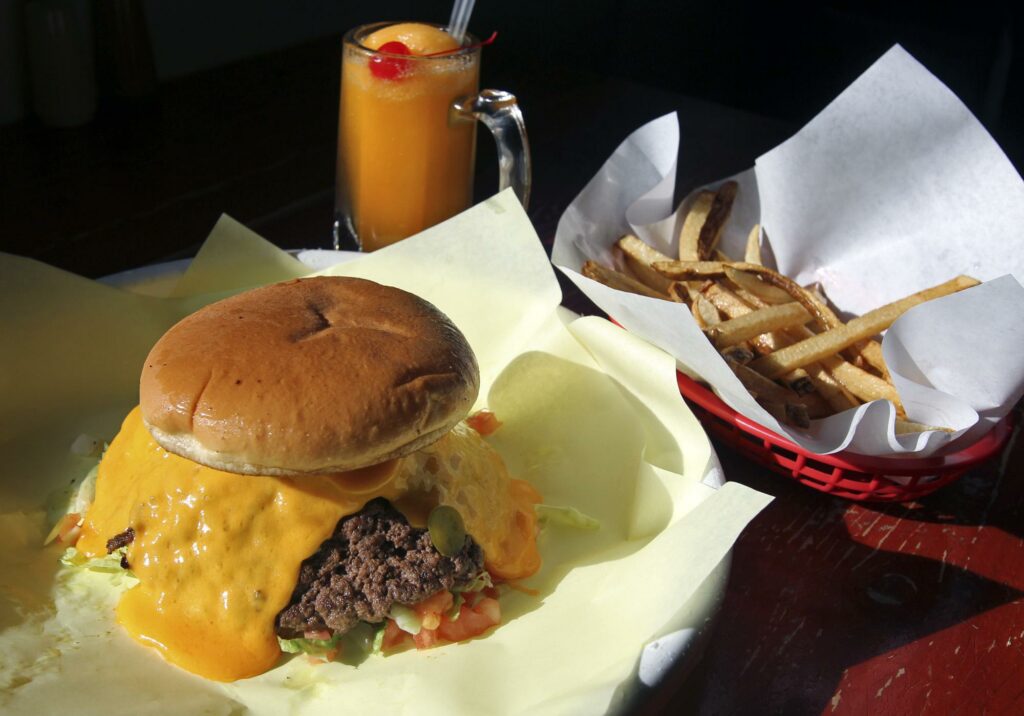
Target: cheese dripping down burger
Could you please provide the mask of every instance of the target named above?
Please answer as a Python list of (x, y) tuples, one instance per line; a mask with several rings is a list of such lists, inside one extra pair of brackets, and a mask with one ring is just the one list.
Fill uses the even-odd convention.
[(417, 646), (473, 635), (497, 622), (497, 602), (477, 595), (460, 606), (462, 590), (529, 576), (539, 568), (534, 507), (541, 497), (526, 482), (511, 479), (499, 455), (462, 421), (478, 396), (479, 376), (475, 356), (463, 335), (436, 307), (409, 293), (361, 279), (325, 277), (291, 281), (250, 291), (210, 305), (176, 324), (153, 347), (141, 373), (140, 406), (130, 413), (99, 464), (95, 498), (85, 516), (77, 549), (89, 558), (124, 548), (122, 563), (140, 582), (121, 596), (116, 619), (138, 642), (157, 648), (172, 663), (207, 678), (229, 682), (271, 669), (281, 655), (279, 638), (329, 640), (362, 624), (380, 625), (397, 610), (435, 605), (422, 624)]

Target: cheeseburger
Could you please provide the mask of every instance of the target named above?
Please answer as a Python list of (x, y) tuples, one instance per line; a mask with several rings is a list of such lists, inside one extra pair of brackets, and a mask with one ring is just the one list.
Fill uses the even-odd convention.
[(226, 682), (259, 674), (273, 666), (283, 652), (319, 646), (329, 659), (346, 633), (369, 630), (386, 647), (412, 640), (419, 647), (476, 636), (499, 622), (500, 610), (492, 584), (527, 577), (539, 568), (534, 507), (541, 497), (525, 482), (511, 479), (498, 454), (464, 420), (478, 395), (479, 377), (475, 355), (459, 330), (434, 306), (407, 292), (360, 279), (323, 277), (291, 281), (253, 290), (207, 306), (171, 328), (150, 351), (140, 378), (140, 401), (104, 454), (99, 466), (94, 498), (82, 522), (77, 551), (93, 559), (114, 553), (139, 581), (119, 599), (116, 619), (136, 640), (159, 650), (172, 663), (205, 677)]

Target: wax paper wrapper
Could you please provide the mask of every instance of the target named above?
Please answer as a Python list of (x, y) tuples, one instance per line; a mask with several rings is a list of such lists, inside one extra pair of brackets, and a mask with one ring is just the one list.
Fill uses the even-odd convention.
[(727, 254), (742, 258), (748, 232), (758, 221), (763, 226), (778, 269), (803, 284), (818, 284), (847, 318), (965, 273), (985, 282), (981, 286), (913, 308), (896, 322), (884, 335), (883, 354), (910, 419), (954, 431), (894, 435), (895, 408), (887, 401), (875, 401), (816, 422), (806, 432), (781, 425), (753, 400), (702, 334), (685, 306), (612, 290), (577, 273), (586, 259), (612, 263), (614, 241), (631, 231), (669, 256), (676, 256), (678, 230), (696, 191), (671, 212), (679, 129), (673, 114), (652, 121), (626, 139), (563, 215), (558, 226), (552, 260), (609, 315), (631, 331), (674, 355), (685, 371), (706, 381), (729, 406), (817, 454), (848, 450), (865, 455), (927, 455), (952, 451), (973, 442), (1007, 414), (1024, 392), (1024, 324), (1018, 317), (1024, 302), (1024, 183), (999, 148), (962, 102), (898, 45), (889, 51), (795, 136), (757, 159), (753, 168), (734, 177), (740, 192), (720, 245)]
[(385, 250), (330, 268), (325, 272), (366, 277), (413, 291), (435, 303), (459, 325), (477, 352), (483, 374), (479, 406), (495, 410), (504, 424), (490, 439), (514, 474), (534, 482), (549, 505), (570, 505), (600, 520), (600, 529), (588, 532), (550, 524), (541, 536), (544, 567), (524, 584), (539, 591), (537, 597), (513, 591), (502, 597), (505, 624), (481, 639), (426, 651), (370, 658), (356, 667), (335, 663), (314, 667), (302, 658), (291, 658), (263, 676), (230, 684), (212, 683), (167, 665), (154, 650), (137, 645), (116, 625), (112, 609), (127, 578), (60, 567), (60, 549), (40, 547), (70, 482), (90, 466), (67, 449), (78, 434), (112, 437), (125, 413), (137, 400), (138, 374), (149, 347), (175, 320), (210, 300), (258, 283), (305, 274), (309, 268), (225, 217), (217, 226), (199, 256), (180, 280), (142, 283), (143, 295), (80, 278), (29, 260), (0, 254), (0, 331), (9, 339), (0, 361), (4, 400), (0, 408), (0, 506), (0, 711), (7, 713), (143, 714), (184, 713), (332, 714), (373, 712), (390, 714), (597, 713), (622, 707), (633, 685), (656, 678), (659, 669), (647, 646), (700, 630), (722, 585), (732, 543), (769, 498), (733, 482), (715, 489), (704, 482), (719, 469), (706, 437), (674, 391), (674, 359), (601, 318), (566, 316), (553, 271), (525, 214), (508, 191), (425, 233)]

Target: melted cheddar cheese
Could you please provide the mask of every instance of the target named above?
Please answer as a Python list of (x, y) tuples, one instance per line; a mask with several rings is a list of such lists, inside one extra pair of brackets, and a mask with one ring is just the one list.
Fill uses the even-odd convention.
[(530, 575), (540, 566), (533, 506), (541, 497), (525, 482), (510, 479), (500, 457), (473, 431), (461, 426), (427, 449), (395, 461), (350, 473), (296, 477), (245, 476), (211, 469), (163, 450), (149, 435), (137, 408), (130, 413), (100, 464), (95, 499), (86, 516), (77, 549), (92, 558), (106, 554), (106, 540), (131, 526), (136, 534), (125, 555), (140, 583), (123, 595), (117, 610), (117, 619), (137, 641), (158, 648), (169, 661), (191, 672), (223, 682), (256, 675), (272, 667), (280, 655), (274, 628), (275, 615), (288, 604), (301, 565), (333, 532), (338, 521), (377, 497), (389, 499), (417, 525), (435, 504), (450, 504), (462, 513), (468, 531), (484, 549), (486, 567), (496, 578), (515, 579)]

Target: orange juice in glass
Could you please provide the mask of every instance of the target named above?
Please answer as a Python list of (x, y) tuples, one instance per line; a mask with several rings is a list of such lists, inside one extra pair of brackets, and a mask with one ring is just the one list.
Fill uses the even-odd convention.
[(511, 94), (493, 90), (479, 91), (480, 46), (470, 38), (462, 47), (440, 27), (417, 23), (380, 23), (353, 29), (344, 37), (338, 139), (335, 227), (335, 247), (354, 241), (363, 251), (371, 251), (396, 242), (444, 220), (469, 207), (472, 197), (476, 120), (482, 120), (494, 133), (498, 144), (501, 188), (511, 185), (525, 205), (529, 190), (529, 151), (521, 114)]

